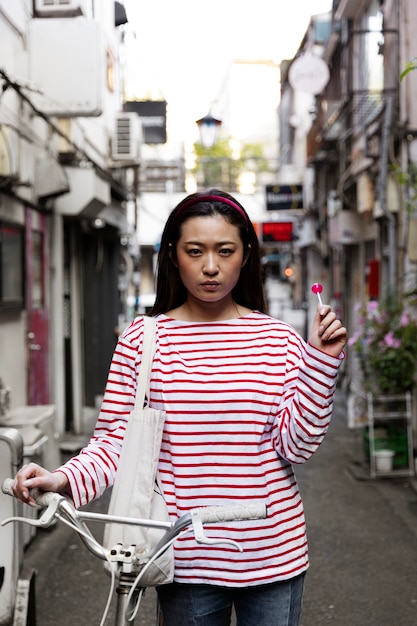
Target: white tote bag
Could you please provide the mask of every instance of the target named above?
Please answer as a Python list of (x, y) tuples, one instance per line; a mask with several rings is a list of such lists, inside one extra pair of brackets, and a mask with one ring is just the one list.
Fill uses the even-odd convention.
[[(142, 358), (134, 408), (129, 417), (109, 506), (108, 514), (163, 521), (169, 521), (168, 513), (164, 497), (157, 480), (157, 470), (163, 429), (165, 418), (165, 412), (144, 406), (145, 394), (149, 400), (149, 381), (155, 347), (155, 318), (144, 316), (144, 333)], [(105, 525), (104, 538), (104, 546), (110, 549), (120, 542), (126, 548), (135, 544), (136, 554), (140, 562), (146, 563), (150, 553), (164, 534), (165, 530), (109, 523)], [(152, 563), (146, 570), (140, 580), (140, 587), (154, 586), (173, 582), (174, 564), (173, 548), (171, 546), (167, 551)]]

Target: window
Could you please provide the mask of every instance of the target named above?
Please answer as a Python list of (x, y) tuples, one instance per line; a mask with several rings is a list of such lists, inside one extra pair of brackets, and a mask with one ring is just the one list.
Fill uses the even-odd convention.
[(368, 9), (361, 18), (361, 27), (363, 34), (360, 40), (359, 68), (360, 76), (360, 89), (371, 91), (381, 91), (383, 88), (383, 56), (381, 53), (381, 47), (383, 44), (383, 15), (377, 0), (372, 0)]
[(21, 227), (0, 222), (0, 310), (17, 309), (23, 308), (24, 304), (24, 231)]

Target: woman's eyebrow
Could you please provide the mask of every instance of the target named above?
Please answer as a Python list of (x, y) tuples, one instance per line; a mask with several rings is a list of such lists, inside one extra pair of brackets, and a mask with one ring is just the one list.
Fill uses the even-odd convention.
[[(222, 241), (216, 242), (215, 243), (214, 245), (218, 246), (229, 245), (236, 245), (237, 243), (236, 241), (232, 240), (226, 240)], [(183, 243), (188, 244), (205, 246), (208, 244), (199, 241), (197, 240), (187, 240)]]

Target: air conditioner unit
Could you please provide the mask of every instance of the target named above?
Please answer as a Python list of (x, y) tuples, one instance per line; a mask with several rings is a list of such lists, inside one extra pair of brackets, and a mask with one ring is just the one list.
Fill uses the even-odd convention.
[(119, 113), (116, 118), (116, 129), (112, 144), (112, 156), (113, 160), (124, 161), (138, 161), (139, 155), (141, 132), (141, 127), (139, 118), (136, 113)]
[(80, 15), (87, 16), (88, 14), (88, 0), (34, 0), (34, 13), (35, 17), (71, 17)]

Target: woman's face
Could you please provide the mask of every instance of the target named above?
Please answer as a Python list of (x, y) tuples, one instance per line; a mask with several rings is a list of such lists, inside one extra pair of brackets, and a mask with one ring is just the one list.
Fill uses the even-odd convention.
[(218, 303), (224, 300), (230, 300), (232, 291), (238, 281), (241, 270), (246, 261), (243, 244), (237, 227), (220, 215), (195, 217), (189, 219), (182, 225), (181, 234), (176, 247), (176, 261), (181, 279), (188, 293), (188, 297), (206, 303)]

